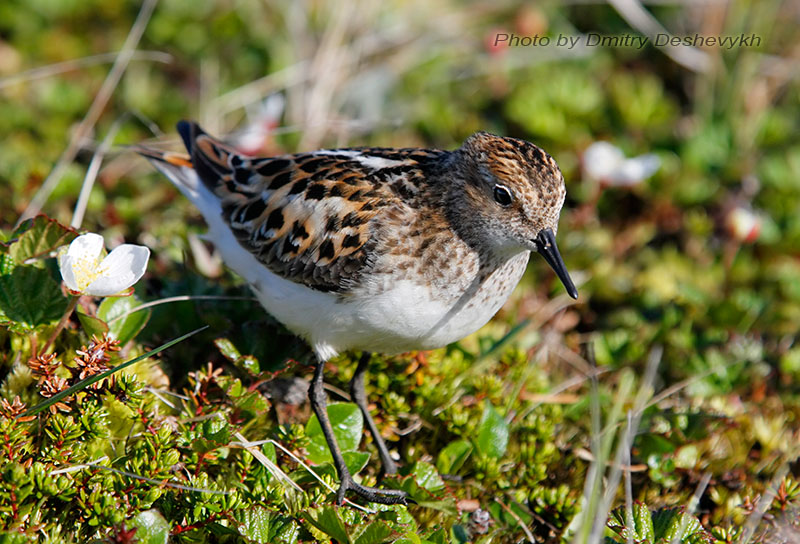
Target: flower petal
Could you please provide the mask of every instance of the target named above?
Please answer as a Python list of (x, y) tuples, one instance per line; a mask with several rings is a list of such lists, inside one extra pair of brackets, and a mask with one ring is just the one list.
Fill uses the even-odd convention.
[(658, 156), (654, 154), (647, 154), (623, 161), (615, 171), (610, 175), (610, 180), (614, 185), (627, 186), (634, 185), (651, 176), (660, 168), (660, 160)]
[(127, 289), (137, 282), (144, 273), (149, 259), (150, 251), (147, 247), (130, 244), (124, 244), (114, 249), (100, 264), (101, 271), (99, 275), (83, 292), (88, 295), (99, 296), (111, 296)]
[(619, 148), (608, 142), (604, 141), (598, 141), (589, 146), (585, 151), (582, 158), (584, 171), (589, 178), (596, 180), (604, 180), (613, 174), (624, 160), (624, 154)]
[(762, 219), (753, 210), (739, 206), (735, 208), (728, 213), (726, 217), (726, 227), (733, 238), (741, 242), (751, 243), (757, 240), (761, 231)]
[(63, 279), (68, 289), (72, 291), (81, 291), (80, 285), (89, 271), (87, 267), (92, 269), (92, 265), (98, 261), (104, 246), (104, 241), (102, 236), (94, 233), (86, 233), (74, 239), (69, 246), (67, 250), (61, 257), (59, 264), (60, 271)]
[(101, 235), (94, 233), (86, 233), (74, 239), (70, 244), (66, 255), (71, 257), (76, 260), (82, 258), (89, 258), (94, 257), (96, 260), (100, 255), (104, 247), (104, 240)]
[(67, 287), (71, 291), (79, 291), (73, 268), (74, 259), (65, 252), (60, 259), (59, 266), (62, 278)]

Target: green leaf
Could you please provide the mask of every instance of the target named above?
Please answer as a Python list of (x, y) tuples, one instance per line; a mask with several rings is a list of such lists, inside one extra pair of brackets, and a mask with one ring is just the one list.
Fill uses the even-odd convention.
[(269, 409), (270, 405), (268, 400), (258, 391), (248, 391), (239, 396), (231, 395), (235, 406), (237, 409), (255, 414), (264, 413)]
[(12, 532), (5, 532), (0, 540), (3, 544), (30, 544), (31, 540), (30, 536), (23, 534)]
[(446, 490), (444, 482), (439, 474), (431, 464), (424, 461), (418, 461), (410, 468), (408, 476), (398, 480), (388, 480), (385, 484), (405, 491), (418, 506), (443, 512), (448, 516), (459, 516), (456, 500), (452, 497), (443, 497), (442, 492)]
[(103, 333), (107, 333), (109, 329), (108, 325), (103, 321), (95, 317), (89, 315), (79, 306), (76, 311), (80, 323), (87, 335), (100, 337)]
[(354, 544), (381, 544), (389, 541), (393, 532), (390, 526), (384, 522), (377, 520), (369, 523), (355, 539)]
[(141, 512), (133, 519), (132, 523), (137, 529), (135, 534), (136, 542), (143, 544), (167, 544), (170, 532), (170, 527), (168, 523), (160, 513), (155, 509), (145, 511)]
[[(335, 403), (328, 406), (327, 411), (337, 441), (342, 452), (356, 451), (361, 440), (363, 431), (363, 418), (359, 408), (354, 403)], [(331, 462), (332, 458), (320, 425), (316, 415), (312, 415), (306, 426), (306, 435), (311, 439), (307, 448), (310, 460), (316, 464)]]
[(471, 536), (468, 530), (463, 526), (459, 524), (455, 524), (452, 528), (452, 532), (453, 540), (459, 544), (466, 543), (471, 541)]
[(651, 515), (646, 505), (642, 503), (635, 503), (633, 510), (634, 510), (633, 515), (634, 527), (637, 534), (643, 538), (653, 542), (656, 537)]
[(248, 542), (254, 542), (268, 544), (279, 542), (296, 542), (296, 527), (293, 519), (259, 505), (255, 505), (242, 510), (236, 511), (234, 515), (239, 524), (237, 528), (240, 535), (246, 538)]
[(675, 452), (676, 446), (672, 442), (663, 436), (653, 433), (646, 433), (637, 437), (637, 445), (639, 448), (641, 457), (646, 457), (652, 454), (669, 454)]
[(689, 514), (681, 507), (672, 507), (670, 508), (662, 508), (652, 513), (651, 520), (654, 531), (655, 537), (661, 541), (668, 542), (694, 543), (695, 542), (711, 542), (710, 536), (695, 517)]
[[(623, 506), (619, 507), (612, 511), (609, 521), (607, 522), (607, 526), (626, 540), (631, 539), (636, 542), (640, 542), (645, 541), (655, 543), (655, 534), (650, 512), (646, 505), (642, 503), (636, 502), (633, 505), (633, 511), (630, 515)], [(634, 526), (629, 526), (629, 514)]]
[(271, 513), (262, 507), (256, 506), (254, 508), (238, 512), (236, 517), (240, 524), (237, 528), (240, 535), (253, 542), (264, 543), (266, 544), (270, 542)]
[(32, 266), (16, 266), (10, 274), (0, 276), (0, 324), (8, 324), (13, 322), (24, 329), (32, 329), (38, 326), (58, 321), (66, 309), (68, 302), (60, 290), (59, 284), (55, 281), (47, 270)]
[(351, 475), (357, 474), (365, 467), (369, 460), (370, 456), (369, 452), (347, 451), (342, 453), (346, 465)]
[(488, 401), (485, 406), (478, 432), (476, 443), (476, 448), (480, 453), (489, 457), (498, 458), (503, 456), (507, 448), (509, 436), (509, 427), (507, 423)]
[(0, 275), (6, 275), (11, 273), (16, 265), (16, 263), (12, 257), (6, 254), (0, 254)]
[(261, 367), (258, 359), (251, 355), (247, 355), (240, 358), (236, 363), (237, 366), (243, 369), (249, 373), (253, 375), (257, 375), (261, 371)]
[(215, 418), (201, 422), (201, 431), (203, 438), (219, 445), (224, 445), (228, 443), (230, 439), (230, 428), (226, 421)]
[(421, 507), (442, 512), (449, 516), (458, 516), (458, 511), (454, 497), (441, 497), (441, 493), (447, 488), (436, 470), (430, 463), (419, 461), (411, 467), (409, 475), (399, 481), (388, 480), (387, 484), (399, 483), (399, 488), (407, 492), (411, 498)]
[(428, 541), (434, 544), (449, 544), (448, 533), (444, 527), (440, 527), (428, 536)]
[(413, 474), (416, 481), (419, 486), (431, 492), (435, 493), (445, 488), (444, 482), (437, 471), (430, 463), (419, 461), (415, 463), (413, 470)]
[(261, 451), (268, 459), (274, 463), (277, 463), (277, 458), (275, 446), (270, 442), (265, 442), (261, 447)]
[(221, 337), (214, 340), (214, 343), (221, 353), (229, 362), (234, 363), (241, 357), (241, 354), (234, 344), (229, 338)]
[(633, 527), (629, 526), (628, 514), (623, 506), (612, 511), (607, 526), (621, 537), (616, 541), (625, 542), (631, 539), (635, 542), (695, 544), (710, 544), (713, 540), (710, 534), (706, 531), (695, 517), (685, 512), (684, 508), (680, 507), (663, 508), (651, 513), (645, 504), (637, 502), (633, 505), (632, 519)]
[(228, 423), (220, 418), (213, 418), (213, 419), (202, 421), (199, 427), (199, 435), (191, 443), (192, 449), (197, 452), (204, 453), (216, 450), (227, 445), (230, 440), (230, 429)]
[(265, 544), (284, 542), (288, 543), (297, 542), (298, 525), (295, 520), (278, 512), (272, 511), (261, 505), (252, 505), (244, 509), (235, 511), (234, 517), (238, 523), (236, 528), (240, 535), (246, 538), (248, 542), (261, 542)]
[(306, 519), (315, 527), (341, 544), (352, 542), (347, 531), (344, 523), (338, 513), (338, 509), (328, 506), (318, 510), (310, 510)]
[(437, 459), (436, 466), (438, 470), (441, 474), (455, 474), (463, 465), (466, 460), (472, 452), (473, 446), (468, 441), (462, 440), (458, 440), (452, 442), (439, 452)]
[(151, 314), (151, 309), (132, 312), (130, 311), (142, 304), (134, 295), (124, 297), (106, 297), (98, 308), (97, 317), (108, 324), (108, 333), (110, 338), (119, 340), (121, 345), (125, 344), (136, 336), (145, 326)]
[(181, 336), (143, 354), (123, 363), (100, 374), (88, 377), (67, 389), (56, 394), (23, 413), (19, 417), (23, 417), (37, 414), (62, 399), (74, 394), (91, 385), (98, 382), (123, 369), (157, 354), (207, 328), (207, 326), (204, 326)]
[(227, 360), (251, 374), (258, 374), (260, 371), (260, 365), (258, 359), (251, 355), (242, 355), (238, 349), (230, 339), (223, 337), (213, 341), (222, 354)]
[(411, 533), (407, 533), (394, 541), (394, 544), (421, 544), (422, 542), (418, 535)]
[(69, 243), (78, 236), (78, 232), (42, 215), (33, 218), (25, 221), (12, 233), (9, 243), (0, 245), (0, 253), (8, 253), (17, 264), (22, 264), (27, 260), (47, 254), (61, 246)]

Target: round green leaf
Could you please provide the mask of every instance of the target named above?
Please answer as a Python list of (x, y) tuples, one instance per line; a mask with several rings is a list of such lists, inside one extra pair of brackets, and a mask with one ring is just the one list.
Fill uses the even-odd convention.
[(133, 520), (133, 525), (137, 528), (136, 535), (136, 541), (142, 544), (166, 544), (170, 533), (170, 529), (169, 525), (162, 515), (155, 509), (140, 512)]
[[(335, 403), (329, 405), (327, 411), (337, 441), (342, 452), (356, 451), (361, 440), (363, 429), (363, 418), (359, 408), (353, 403)], [(308, 447), (309, 459), (317, 464), (333, 461), (316, 414), (312, 416), (306, 426), (306, 433), (310, 440)]]
[(357, 474), (365, 467), (369, 460), (370, 456), (369, 452), (347, 451), (342, 453), (343, 455), (346, 465), (351, 475)]
[(430, 463), (419, 461), (415, 463), (413, 470), (413, 474), (417, 484), (423, 488), (434, 493), (440, 491), (445, 488), (444, 482), (438, 472)]
[(443, 474), (454, 474), (464, 463), (469, 456), (473, 447), (468, 441), (463, 440), (459, 440), (450, 443), (442, 450), (439, 453), (436, 464), (438, 471)]
[(351, 541), (345, 524), (339, 515), (338, 509), (328, 506), (315, 511), (309, 511), (306, 520), (319, 530), (341, 543), (350, 543)]
[(97, 317), (108, 324), (108, 333), (109, 337), (120, 341), (121, 345), (125, 344), (136, 336), (146, 324), (151, 314), (151, 309), (135, 312), (119, 317), (142, 304), (133, 295), (124, 297), (106, 297), (98, 308)]
[(509, 427), (507, 423), (494, 408), (487, 401), (479, 427), (476, 443), (476, 447), (481, 454), (495, 458), (499, 458), (503, 456), (507, 448), (509, 436)]
[(109, 329), (108, 325), (103, 321), (95, 317), (86, 314), (80, 306), (76, 309), (76, 313), (83, 328), (87, 335), (91, 336), (93, 335), (99, 338), (103, 333), (107, 333)]

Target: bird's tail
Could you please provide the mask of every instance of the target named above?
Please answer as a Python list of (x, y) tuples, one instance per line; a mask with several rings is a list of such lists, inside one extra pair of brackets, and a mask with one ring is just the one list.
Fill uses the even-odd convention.
[(133, 150), (146, 158), (176, 186), (180, 191), (198, 205), (199, 193), (206, 193), (202, 189), (202, 185), (206, 185), (213, 193), (213, 184), (206, 180), (206, 176), (198, 176), (200, 170), (207, 170), (204, 164), (198, 169), (198, 162), (204, 163), (204, 156), (198, 156), (197, 138), (211, 139), (195, 122), (182, 121), (177, 124), (178, 131), (189, 154), (161, 150), (143, 146), (133, 146)]
[[(185, 188), (193, 188), (194, 183), (189, 183), (187, 176), (187, 170), (193, 170), (193, 164), (189, 155), (142, 146), (131, 146), (133, 150), (147, 159), (160, 171), (164, 174), (183, 192)], [(189, 187), (185, 187), (188, 183)]]
[[(196, 192), (199, 188), (197, 184), (198, 180), (209, 190), (221, 198), (230, 193), (225, 184), (232, 182), (237, 174), (237, 166), (249, 166), (250, 161), (240, 155), (231, 147), (207, 134), (195, 122), (182, 121), (177, 124), (177, 129), (189, 154), (168, 152), (140, 146), (133, 149), (152, 162), (154, 166), (168, 177), (185, 194), (187, 188)], [(247, 173), (247, 167), (242, 170)]]
[(149, 160), (160, 169), (164, 167), (178, 168), (183, 167), (192, 168), (193, 166), (191, 159), (187, 154), (166, 151), (143, 146), (130, 146), (134, 151), (143, 156)]

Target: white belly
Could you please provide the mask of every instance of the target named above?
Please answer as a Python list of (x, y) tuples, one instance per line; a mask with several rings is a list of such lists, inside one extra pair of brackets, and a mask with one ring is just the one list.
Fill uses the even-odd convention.
[(320, 359), (326, 360), (348, 350), (362, 350), (388, 354), (442, 347), (476, 331), (492, 318), (508, 298), (524, 272), (528, 258), (528, 252), (517, 255), (480, 284), (475, 283), (474, 289), (454, 299), (444, 300), (431, 292), (430, 287), (408, 280), (399, 281), (383, 293), (361, 295), (357, 292), (341, 295), (317, 291), (279, 277), (267, 269), (233, 239), (222, 244), (225, 262), (249, 281), (259, 300), (266, 310), (296, 334), (308, 341)]
[[(413, 350), (438, 348), (458, 340), (478, 330), (498, 311), (515, 287), (525, 269), (529, 254), (525, 253), (512, 258), (508, 265), (491, 275), (471, 293), (467, 293), (455, 300), (440, 300), (429, 288), (408, 280), (399, 281), (390, 289), (376, 295), (359, 296), (357, 292), (342, 296), (316, 291), (278, 277), (260, 264), (253, 263), (247, 270), (258, 270), (254, 278), (247, 278), (265, 309), (294, 332), (309, 342), (318, 356), (325, 360), (347, 350), (362, 350), (391, 354)], [(248, 257), (253, 257), (242, 249)]]
[(392, 288), (378, 295), (372, 295), (362, 300), (343, 303), (353, 315), (350, 328), (327, 340), (340, 350), (359, 349), (389, 354), (420, 349), (434, 349), (456, 341), (476, 331), (492, 318), (506, 301), (524, 272), (528, 259), (528, 251), (512, 258), (482, 282), (475, 280), (470, 289), (444, 297), (439, 293), (431, 292), (431, 288), (410, 280), (403, 280), (394, 284)]

